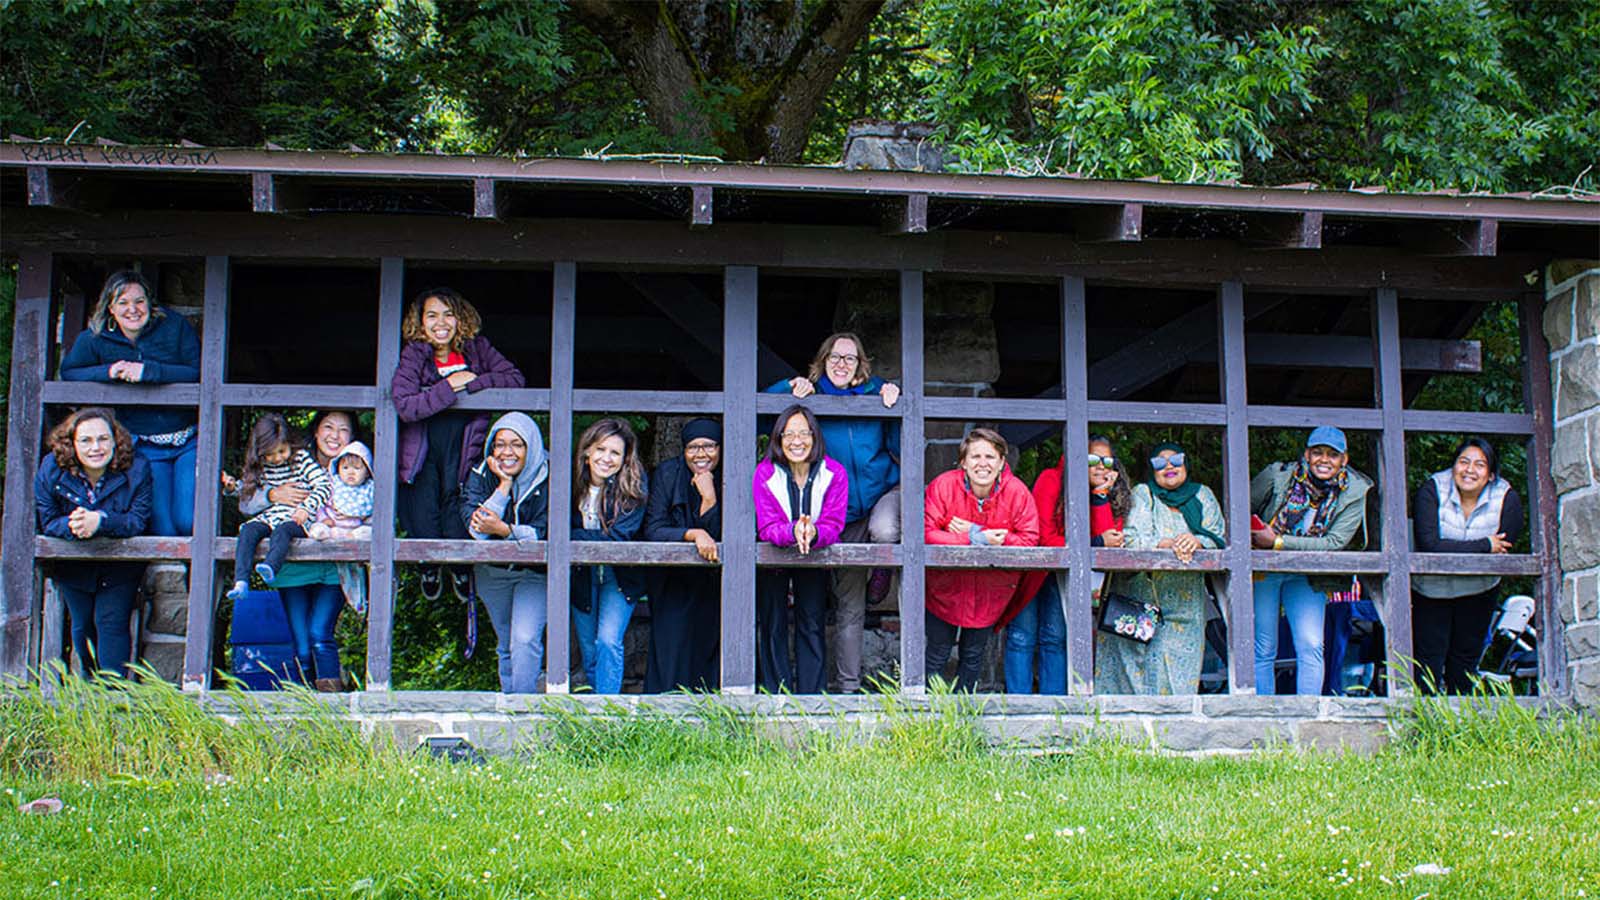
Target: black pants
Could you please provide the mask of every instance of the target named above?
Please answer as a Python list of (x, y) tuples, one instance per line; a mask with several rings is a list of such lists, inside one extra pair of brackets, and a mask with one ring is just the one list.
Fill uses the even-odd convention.
[(427, 450), (420, 469), (412, 482), (398, 485), (397, 512), (400, 525), (410, 538), (444, 538), (465, 539), (469, 537), (462, 514), (460, 492), (460, 471), (463, 436), (470, 418), (459, 413), (445, 412), (430, 418), (427, 424)]
[[(761, 569), (757, 573), (756, 640), (758, 685), (773, 694), (785, 690), (803, 694), (815, 694), (823, 692), (825, 648), (824, 626), (829, 570), (810, 568), (790, 569)], [(791, 670), (789, 656), (789, 613), (788, 602), (791, 582), (793, 586), (795, 634), (795, 668)]]
[(716, 571), (696, 572), (672, 572), (664, 578), (660, 589), (650, 595), (651, 628), (646, 670), (645, 692), (662, 693), (678, 690), (716, 690), (720, 682), (720, 578)]
[(1498, 587), (1485, 592), (1453, 598), (1429, 598), (1413, 592), (1412, 626), (1414, 655), (1417, 662), (1416, 680), (1423, 692), (1461, 694), (1472, 691), (1472, 680), (1495, 609)]
[(953, 647), (958, 647), (958, 665), (953, 690), (975, 692), (980, 679), (986, 646), (994, 630), (993, 626), (978, 628), (963, 628), (947, 623), (930, 611), (925, 616), (926, 649), (925, 664), (925, 675), (928, 680), (942, 674)]
[(109, 581), (102, 578), (90, 589), (75, 587), (56, 581), (57, 591), (68, 608), (73, 649), (81, 670), (86, 676), (99, 670), (119, 676), (125, 675), (125, 667), (132, 657), (130, 622), (139, 580)]
[(293, 539), (307, 537), (304, 528), (292, 520), (287, 521), (271, 528), (264, 523), (252, 520), (241, 526), (236, 548), (234, 575), (235, 582), (248, 582), (258, 545), (264, 540), (268, 540), (268, 548), (264, 562), (276, 573), (281, 569), (288, 556)]

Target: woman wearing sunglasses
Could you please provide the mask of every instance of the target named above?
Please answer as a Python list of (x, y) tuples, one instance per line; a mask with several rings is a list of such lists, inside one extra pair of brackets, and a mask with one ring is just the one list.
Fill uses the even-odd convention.
[[(1067, 685), (1065, 644), (1066, 639), (1064, 572), (1030, 571), (1024, 573), (1001, 624), (1006, 627), (1004, 670), (1007, 693), (1032, 693), (1034, 684), (1035, 659), (1037, 655), (1038, 693), (1048, 695), (1065, 694)], [(1122, 461), (1115, 457), (1109, 437), (1092, 433), (1089, 438), (1090, 545), (1094, 546), (1123, 547), (1123, 527), (1131, 502), (1131, 488)], [(1041, 472), (1032, 491), (1040, 516), (1040, 546), (1065, 547), (1064, 495), (1062, 490), (1065, 456), (1056, 465)]]
[[(1096, 692), (1115, 694), (1196, 694), (1203, 662), (1206, 590), (1203, 573), (1196, 571), (1134, 572), (1110, 581), (1109, 590), (1138, 602), (1155, 603), (1162, 612), (1153, 638), (1147, 643), (1103, 632), (1096, 633)], [(1184, 564), (1191, 562), (1196, 549), (1221, 549), (1225, 543), (1225, 520), (1215, 495), (1204, 485), (1191, 481), (1186, 451), (1176, 443), (1157, 444), (1149, 459), (1151, 472), (1146, 482), (1134, 487), (1123, 538), (1129, 549), (1169, 549)]]

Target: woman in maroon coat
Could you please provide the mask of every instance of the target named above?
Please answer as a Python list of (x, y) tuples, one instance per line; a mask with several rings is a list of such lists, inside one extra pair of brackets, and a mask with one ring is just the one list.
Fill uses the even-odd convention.
[[(1006, 440), (995, 431), (979, 427), (970, 431), (960, 446), (960, 467), (937, 476), (927, 488), (925, 499), (925, 542), (932, 545), (1035, 546), (1039, 540), (1039, 518), (1033, 497), (1025, 484), (1006, 467)], [(959, 644), (959, 663), (954, 685), (957, 690), (975, 690), (987, 642), (1016, 588), (1022, 572), (1014, 570), (984, 569), (951, 570), (930, 568), (926, 576), (926, 676), (941, 674), (952, 650)]]
[[(490, 388), (519, 388), (525, 385), (524, 375), (480, 334), (481, 319), (474, 306), (450, 288), (424, 290), (411, 303), (402, 322), (403, 349), (392, 382), (392, 394), (401, 422), (398, 449), (398, 519), (408, 538), (469, 538), (458, 513), (460, 487), (471, 467), (480, 460), (487, 435), (489, 414), (452, 410), (458, 395)], [(423, 566), (421, 579), (424, 598), (435, 600), (442, 594), (442, 580), (437, 566)], [(452, 588), (463, 601), (470, 596), (470, 569), (451, 567)]]

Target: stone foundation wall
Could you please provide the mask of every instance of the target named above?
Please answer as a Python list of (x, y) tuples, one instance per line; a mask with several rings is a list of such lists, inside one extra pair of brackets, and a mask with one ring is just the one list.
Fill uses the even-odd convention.
[(1600, 270), (1593, 262), (1553, 264), (1548, 274), (1543, 329), (1549, 344), (1555, 425), (1551, 472), (1558, 497), (1559, 563), (1562, 573), (1562, 590), (1559, 608), (1573, 702), (1586, 708), (1600, 708), (1600, 577)]

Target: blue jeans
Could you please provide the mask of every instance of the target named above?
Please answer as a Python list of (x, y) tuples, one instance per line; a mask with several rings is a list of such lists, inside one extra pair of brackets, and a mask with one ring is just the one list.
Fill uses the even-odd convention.
[(84, 676), (100, 671), (119, 676), (125, 675), (125, 667), (132, 657), (131, 616), (139, 581), (111, 582), (101, 579), (94, 590), (82, 590), (57, 582), (57, 590), (69, 610), (72, 645)]
[(1271, 695), (1275, 693), (1274, 663), (1277, 656), (1280, 606), (1289, 624), (1296, 654), (1296, 694), (1317, 695), (1322, 692), (1324, 677), (1324, 618), (1327, 599), (1325, 594), (1312, 588), (1305, 574), (1267, 573), (1254, 584), (1255, 646), (1255, 680), (1257, 695)]
[(591, 573), (591, 588), (590, 609), (586, 613), (574, 607), (572, 613), (586, 678), (595, 694), (620, 694), (624, 671), (624, 636), (634, 609), (634, 603), (627, 599), (618, 585), (612, 568), (608, 566), (594, 566)]
[(192, 438), (181, 446), (168, 446), (150, 443), (139, 438), (135, 444), (135, 455), (146, 460), (150, 470), (152, 486), (152, 507), (148, 533), (160, 536), (188, 536), (192, 534), (195, 507), (197, 439)]
[(535, 693), (544, 663), (544, 633), (547, 617), (547, 577), (544, 572), (528, 569), (509, 570), (502, 566), (477, 564), (474, 568), (476, 590), (489, 615), (496, 634), (500, 684), (503, 693)]
[[(316, 679), (341, 679), (339, 649), (335, 634), (335, 628), (344, 604), (344, 596), (338, 584), (314, 584), (302, 586), (280, 588), (278, 592), (285, 610), (299, 668), (298, 680), (308, 683)], [(293, 678), (297, 673), (287, 673)]]
[(1008, 693), (1027, 694), (1033, 691), (1034, 662), (1035, 652), (1038, 657), (1039, 693), (1043, 695), (1062, 695), (1066, 693), (1066, 625), (1055, 574), (1051, 573), (1033, 598), (1007, 626), (1004, 659), (1005, 684)]

